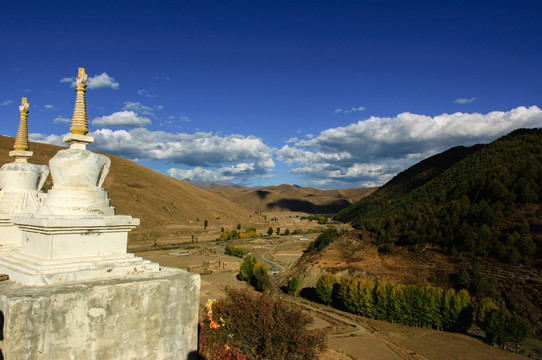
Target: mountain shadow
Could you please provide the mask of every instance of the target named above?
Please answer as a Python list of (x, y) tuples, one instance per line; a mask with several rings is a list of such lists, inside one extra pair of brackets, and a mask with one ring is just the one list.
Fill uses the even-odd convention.
[(268, 205), (270, 208), (277, 207), (288, 210), (294, 212), (303, 212), (311, 214), (334, 214), (352, 204), (348, 200), (342, 199), (330, 202), (322, 205), (318, 205), (306, 200), (292, 199), (282, 199), (275, 202), (269, 203)]

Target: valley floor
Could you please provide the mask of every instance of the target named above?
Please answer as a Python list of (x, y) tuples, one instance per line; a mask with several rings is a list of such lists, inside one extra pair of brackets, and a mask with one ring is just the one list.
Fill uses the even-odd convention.
[[(315, 320), (313, 327), (325, 330), (328, 335), (328, 350), (322, 355), (321, 360), (378, 359), (471, 359), (478, 360), (521, 359), (526, 357), (485, 344), (483, 341), (467, 335), (399, 325), (360, 317), (305, 300), (300, 297), (293, 300), (311, 314)], [(158, 262), (163, 266), (187, 269), (201, 272), (201, 282), (200, 303), (204, 304), (209, 298), (220, 298), (224, 285), (247, 286), (236, 279), (237, 270), (204, 269), (203, 262), (215, 264), (221, 261), (229, 266), (242, 263), (240, 259), (224, 255), (225, 244), (201, 243), (197, 247), (187, 250), (189, 254), (180, 256), (180, 250), (164, 250), (140, 252), (135, 254)], [(234, 243), (266, 259), (269, 267), (280, 273), (289, 267), (301, 254), (309, 242), (282, 237), (274, 240), (254, 240)], [(534, 358), (542, 359), (542, 341), (531, 340), (525, 345)]]

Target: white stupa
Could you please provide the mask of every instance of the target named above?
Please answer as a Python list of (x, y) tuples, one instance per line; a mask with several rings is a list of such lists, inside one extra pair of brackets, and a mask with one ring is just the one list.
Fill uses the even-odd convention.
[(103, 155), (86, 150), (86, 145), (94, 141), (93, 137), (87, 136), (88, 128), (85, 101), (86, 75), (84, 69), (80, 67), (76, 83), (76, 101), (70, 131), (62, 140), (71, 146), (57, 153), (49, 162), (53, 182), (53, 186), (44, 200), (33, 214), (12, 216), (11, 220), (22, 232), (22, 241), (20, 250), (0, 258), (0, 273), (7, 273), (11, 279), (24, 284), (33, 285), (49, 284), (125, 276), (135, 273), (159, 272), (159, 265), (127, 253), (127, 233), (140, 224), (139, 220), (128, 215), (115, 215), (115, 210), (110, 204), (107, 193), (102, 187), (110, 167), (110, 159)]
[(21, 239), (21, 230), (11, 222), (11, 216), (17, 214), (34, 213), (45, 195), (41, 189), (49, 173), (49, 168), (45, 165), (37, 165), (26, 162), (33, 155), (33, 151), (28, 151), (29, 147), (27, 125), (27, 120), (29, 104), (23, 96), (19, 109), (20, 115), (19, 125), (14, 146), (14, 150), (9, 152), (10, 156), (15, 158), (15, 162), (4, 164), (0, 169), (0, 255), (20, 249)]

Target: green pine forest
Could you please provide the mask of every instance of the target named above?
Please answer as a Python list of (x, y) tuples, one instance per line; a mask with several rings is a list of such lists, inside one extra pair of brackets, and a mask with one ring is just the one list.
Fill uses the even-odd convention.
[(402, 172), (373, 194), (346, 208), (336, 215), (336, 219), (345, 222), (352, 221), (355, 227), (366, 232), (380, 248), (382, 252), (391, 251), (396, 246), (409, 246), (416, 249), (430, 243), (445, 253), (456, 255), (461, 252), (473, 256), (490, 256), (511, 264), (521, 263), (530, 264), (541, 259), (542, 241), (541, 231), (542, 221), (542, 129), (519, 129), (489, 144), (469, 147), (456, 147), (427, 159)]

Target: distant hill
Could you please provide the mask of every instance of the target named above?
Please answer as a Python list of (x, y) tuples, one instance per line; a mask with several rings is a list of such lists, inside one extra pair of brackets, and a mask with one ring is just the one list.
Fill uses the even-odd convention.
[(207, 181), (201, 180), (183, 179), (182, 181), (191, 185), (198, 187), (202, 189), (223, 188), (228, 188), (243, 189), (248, 188), (245, 186), (237, 184), (227, 181)]
[[(197, 236), (204, 236), (208, 233), (215, 232), (207, 235), (211, 238), (217, 238), (221, 227), (234, 229), (237, 224), (254, 224), (258, 217), (252, 218), (252, 212), (228, 200), (223, 197), (185, 183), (117, 156), (105, 154), (112, 160), (111, 170), (103, 186), (108, 191), (112, 206), (116, 207), (117, 214), (126, 214), (141, 219), (141, 224), (129, 234), (129, 248), (138, 248), (152, 245), (156, 242), (161, 245), (177, 242), (180, 237), (189, 238), (193, 234)], [(28, 161), (37, 164), (47, 164), (51, 157), (63, 148), (56, 146), (31, 142), (31, 149), (35, 155)], [(13, 147), (14, 139), (9, 137), (0, 136), (0, 166), (14, 160), (7, 154)], [(43, 189), (49, 189), (52, 185), (50, 175)], [(203, 231), (203, 221), (208, 219), (209, 225), (207, 231)]]
[(334, 214), (355, 202), (374, 192), (377, 188), (346, 189), (330, 190), (322, 190), (313, 188), (288, 185), (283, 184), (279, 186), (270, 186), (251, 189), (214, 188), (209, 190), (250, 210), (259, 212), (276, 211), (284, 211), (303, 212), (311, 214)]

